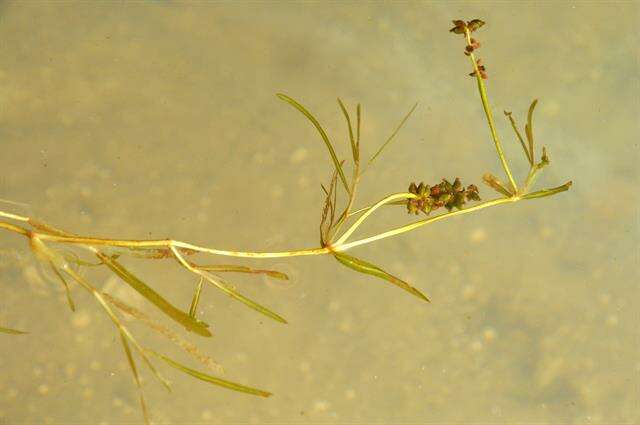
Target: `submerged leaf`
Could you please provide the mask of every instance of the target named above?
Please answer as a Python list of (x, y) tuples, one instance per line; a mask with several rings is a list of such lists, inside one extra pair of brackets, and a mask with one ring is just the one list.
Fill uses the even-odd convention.
[(264, 274), (268, 276), (276, 279), (285, 280), (289, 280), (289, 277), (284, 273), (278, 271), (263, 269), (254, 269), (246, 266), (230, 265), (222, 265), (200, 266), (200, 265), (196, 267), (201, 270), (211, 271), (216, 272), (234, 272), (256, 274)]
[(196, 265), (192, 264), (185, 260), (178, 250), (172, 247), (172, 249), (175, 259), (185, 268), (191, 272), (203, 277), (206, 281), (215, 286), (233, 298), (235, 298), (249, 307), (271, 318), (282, 323), (288, 323), (285, 319), (263, 306), (247, 298), (236, 291), (220, 277), (203, 270), (199, 270)]
[(192, 376), (203, 381), (226, 388), (231, 390), (264, 397), (268, 397), (272, 395), (272, 393), (262, 390), (250, 387), (219, 378), (213, 376), (190, 368), (169, 358), (160, 353), (150, 351), (150, 352), (166, 362), (166, 363), (182, 372)]
[[(51, 249), (37, 237), (30, 237), (30, 246), (36, 256), (41, 259), (52, 263), (94, 296), (112, 321), (121, 333), (125, 335), (134, 346), (155, 377), (164, 385), (167, 390), (171, 390), (170, 384), (157, 370), (146, 355), (144, 350), (121, 322), (107, 303), (107, 301), (90, 282), (68, 265), (65, 259), (57, 252)], [(97, 256), (104, 255), (99, 251), (92, 249)]]
[(394, 138), (417, 107), (419, 103), (415, 103), (408, 113), (404, 117), (394, 131), (378, 150), (371, 158), (368, 163), (369, 165), (373, 163), (376, 158), (380, 155), (385, 148)]
[(569, 181), (564, 184), (553, 188), (540, 190), (523, 195), (521, 199), (532, 199), (545, 197), (554, 195), (561, 192), (567, 191), (572, 185), (572, 181)]
[(49, 263), (54, 273), (59, 279), (63, 285), (65, 289), (67, 300), (70, 308), (72, 312), (75, 312), (75, 305), (71, 296), (70, 289), (68, 283), (64, 277), (60, 272), (52, 261), (49, 262)]
[(140, 399), (140, 403), (143, 414), (144, 419), (146, 424), (150, 424), (150, 418), (149, 414), (144, 397), (141, 381), (138, 372), (134, 358), (133, 358), (131, 350), (125, 334), (120, 329), (121, 342), (124, 350), (138, 390)]
[(359, 152), (357, 143), (354, 137), (351, 121), (347, 110), (340, 98), (337, 99), (348, 126), (349, 137), (351, 146), (354, 163), (357, 163), (359, 160)]
[(321, 186), (326, 196), (320, 223), (320, 238), (323, 246), (329, 243), (329, 233), (334, 224), (335, 212), (336, 186), (337, 178), (337, 174), (334, 170), (328, 191), (322, 184)]
[(413, 287), (406, 282), (388, 273), (376, 266), (365, 261), (341, 252), (334, 252), (333, 254), (337, 261), (349, 268), (350, 268), (361, 273), (372, 275), (385, 280), (407, 291), (413, 295), (425, 301), (430, 302), (428, 298), (417, 289)]
[(290, 97), (282, 93), (278, 93), (277, 96), (291, 105), (304, 115), (315, 127), (322, 138), (330, 154), (332, 160), (347, 193), (351, 193), (350, 192), (345, 175), (339, 160), (331, 143), (328, 136), (316, 118), (302, 105)]
[(357, 123), (356, 127), (357, 127), (356, 141), (356, 145), (359, 152), (360, 143), (361, 125), (361, 106), (358, 102), (356, 110)]
[(516, 123), (512, 116), (511, 112), (504, 111), (505, 116), (508, 118), (520, 144), (524, 151), (528, 161), (530, 165), (534, 165), (533, 159), (531, 156), (529, 148), (526, 146), (521, 134), (517, 127)]
[(99, 252), (95, 254), (117, 275), (134, 289), (168, 316), (185, 327), (188, 330), (205, 337), (211, 337), (211, 332), (207, 329), (209, 325), (176, 308), (150, 287), (130, 272), (118, 262), (105, 254)]
[(526, 136), (528, 141), (529, 147), (530, 156), (532, 163), (535, 162), (534, 151), (534, 141), (533, 134), (532, 121), (533, 113), (538, 101), (537, 99), (534, 99), (529, 108), (528, 112), (527, 123), (525, 127)]
[(243, 303), (249, 307), (281, 323), (287, 324), (287, 321), (279, 315), (265, 307), (253, 301), (231, 288), (224, 280), (217, 276), (212, 275), (208, 273), (194, 269), (209, 282), (233, 298)]
[(14, 335), (20, 335), (27, 334), (30, 332), (22, 331), (10, 328), (0, 327), (0, 333), (2, 333)]
[(150, 316), (118, 299), (106, 293), (102, 293), (103, 297), (110, 303), (126, 314), (148, 327), (159, 335), (167, 339), (182, 349), (188, 354), (208, 368), (218, 373), (224, 373), (223, 367), (210, 357), (202, 353), (197, 346), (186, 340), (177, 333), (165, 326), (153, 320)]
[(189, 311), (189, 316), (193, 317), (195, 320), (197, 313), (197, 307), (199, 303), (200, 298), (202, 289), (204, 284), (204, 278), (201, 276), (199, 280), (195, 291), (192, 300)]

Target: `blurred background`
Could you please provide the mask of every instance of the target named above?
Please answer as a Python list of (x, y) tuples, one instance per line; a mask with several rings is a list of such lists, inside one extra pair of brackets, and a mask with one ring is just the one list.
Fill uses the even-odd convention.
[[(280, 269), (293, 278), (285, 283), (253, 276), (229, 276), (239, 290), (288, 318), (287, 326), (269, 320), (209, 287), (204, 291), (200, 314), (215, 327), (213, 339), (190, 339), (225, 366), (226, 378), (273, 391), (275, 396), (263, 399), (214, 387), (159, 365), (175, 386), (169, 395), (143, 367), (145, 394), (156, 423), (244, 424), (249, 423), (634, 423), (640, 419), (639, 295), (638, 132), (638, 2), (203, 2), (141, 1), (137, 2), (3, 2), (0, 8), (0, 198), (29, 205), (2, 204), (2, 210), (32, 215), (74, 233), (123, 238), (173, 238), (223, 249), (283, 250), (315, 247), (323, 197), (319, 184), (330, 178), (331, 165), (322, 142), (304, 117), (274, 95), (282, 91), (303, 103), (319, 118), (345, 158), (349, 154), (346, 128), (335, 98), (339, 97), (352, 109), (363, 104), (362, 144), (365, 158), (374, 153), (416, 101), (418, 109), (361, 184), (358, 206), (372, 203), (389, 193), (405, 190), (411, 181), (437, 183), (443, 176), (477, 184), (485, 200), (495, 195), (480, 182), (485, 171), (502, 175), (460, 37), (449, 33), (452, 19), (481, 18), (488, 23), (476, 33), (489, 77), (487, 88), (508, 158), (519, 179), (527, 174), (526, 162), (502, 111), (509, 110), (523, 127), (531, 100), (540, 99), (533, 123), (537, 144), (547, 146), (551, 163), (538, 182), (540, 189), (573, 180), (571, 191), (549, 198), (498, 207), (441, 222), (404, 235), (354, 249), (353, 253), (410, 281), (433, 299), (430, 306), (379, 280), (349, 271), (328, 256), (236, 263)], [(36, 263), (22, 238), (4, 231), (0, 238), (0, 325), (31, 331), (26, 337), (0, 336), (0, 423), (132, 423), (142, 421), (136, 390), (116, 331), (92, 299), (76, 286), (72, 293), (79, 309), (71, 314), (61, 287)], [(188, 307), (196, 280), (171, 262), (128, 259), (123, 262), (178, 306)], [(118, 280), (97, 269), (86, 274), (99, 287), (125, 299), (172, 326)], [(410, 221), (403, 208), (387, 210), (360, 230), (362, 236)], [(189, 362), (179, 351), (134, 322), (131, 328), (145, 343)], [(206, 261), (229, 263), (234, 259), (214, 258)]]

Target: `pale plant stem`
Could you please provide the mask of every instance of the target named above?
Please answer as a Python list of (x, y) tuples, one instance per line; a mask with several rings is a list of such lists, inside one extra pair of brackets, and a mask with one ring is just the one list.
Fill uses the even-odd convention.
[(475, 206), (443, 214), (422, 220), (406, 225), (378, 234), (370, 237), (339, 245), (333, 247), (334, 251), (344, 251), (360, 245), (371, 243), (383, 239), (411, 231), (415, 229), (434, 222), (455, 216), (469, 213), (489, 207), (503, 204), (517, 202), (522, 198), (515, 196), (512, 197), (501, 198), (475, 205)]
[(301, 256), (318, 255), (325, 254), (330, 252), (329, 248), (317, 247), (319, 248), (306, 249), (289, 251), (271, 252), (255, 252), (233, 251), (220, 250), (203, 247), (198, 246), (183, 242), (170, 240), (166, 246), (179, 248), (190, 249), (198, 252), (224, 256), (238, 257), (243, 258), (276, 258)]
[[(366, 211), (336, 242), (329, 247), (321, 247), (309, 249), (277, 252), (250, 252), (221, 250), (203, 247), (184, 242), (169, 239), (161, 240), (123, 240), (65, 236), (32, 232), (37, 238), (54, 242), (87, 245), (101, 245), (131, 248), (166, 248), (172, 251), (178, 260), (183, 259), (178, 250), (183, 249), (216, 255), (246, 258), (274, 258), (321, 255), (348, 250), (357, 246), (363, 245), (405, 233), (426, 225), (458, 215), (462, 215), (490, 207), (519, 201), (526, 198), (519, 196), (500, 198), (485, 202), (460, 210), (450, 212), (418, 221), (365, 238), (350, 242), (346, 242), (349, 236), (377, 209), (384, 205), (399, 199), (415, 198), (416, 194), (408, 193), (397, 193), (384, 198), (370, 207)], [(5, 223), (0, 222), (0, 226), (19, 233), (28, 234), (25, 229)], [(94, 247), (87, 247), (93, 251)], [(557, 189), (551, 189), (555, 193)]]
[(30, 232), (26, 229), (23, 228), (19, 226), (14, 225), (10, 223), (2, 222), (0, 222), (0, 228), (3, 228), (10, 231), (21, 234), (28, 237)]
[[(403, 226), (366, 238), (346, 243), (347, 238), (377, 209), (384, 205), (399, 199), (415, 198), (416, 195), (407, 192), (394, 194), (383, 199), (372, 206), (330, 247), (321, 247), (301, 250), (274, 252), (255, 252), (229, 251), (203, 247), (184, 242), (169, 239), (161, 240), (124, 240), (69, 236), (32, 232), (34, 236), (41, 240), (47, 240), (53, 242), (85, 245), (89, 250), (94, 251), (93, 245), (112, 246), (130, 248), (168, 248), (175, 254), (180, 249), (192, 250), (197, 252), (225, 256), (248, 258), (278, 258), (329, 254), (334, 251), (345, 251), (354, 247), (401, 234), (433, 222), (497, 205), (519, 201), (521, 198), (517, 196), (492, 200), (464, 209), (443, 214), (425, 219)], [(5, 223), (0, 222), (0, 226), (19, 233), (28, 234), (25, 229)]]
[(316, 255), (325, 254), (330, 252), (329, 248), (318, 248), (288, 251), (274, 252), (252, 252), (220, 250), (216, 249), (203, 247), (185, 242), (168, 239), (160, 240), (126, 240), (108, 239), (84, 237), (70, 237), (33, 232), (41, 239), (54, 242), (74, 244), (95, 245), (109, 246), (131, 248), (180, 248), (193, 251), (215, 255), (248, 258), (273, 258)]
[[(486, 89), (474, 54), (470, 53), (469, 57), (473, 66), (480, 96), (483, 107), (496, 149), (503, 168), (513, 189), (513, 193), (517, 193), (518, 188), (509, 167), (503, 151), (501, 145), (495, 126), (493, 115), (489, 104)], [(471, 45), (471, 39), (469, 30), (465, 28), (465, 36), (468, 44)]]
[(6, 212), (2, 211), (0, 211), (0, 217), (3, 217), (19, 221), (27, 222), (30, 220), (29, 217), (22, 216)]
[[(73, 236), (68, 234), (56, 234), (36, 232), (31, 232), (42, 240), (48, 240), (54, 242), (74, 244), (97, 245), (131, 248), (167, 248), (176, 247), (214, 255), (251, 258), (274, 258), (315, 255), (325, 254), (330, 252), (329, 248), (319, 248), (274, 252), (254, 252), (222, 250), (204, 247), (180, 241), (170, 239), (154, 240), (139, 240), (113, 239)], [(29, 234), (29, 230), (8, 223), (0, 222), (0, 228), (4, 228), (11, 231), (25, 235)], [(28, 223), (30, 222), (35, 223), (30, 217), (22, 216), (2, 211), (0, 211), (0, 217), (4, 217)]]
[(390, 195), (384, 198), (375, 204), (370, 208), (356, 220), (350, 228), (334, 243), (334, 247), (343, 244), (347, 239), (375, 210), (388, 203), (400, 199), (415, 199), (418, 197), (414, 194), (410, 193), (406, 192), (407, 193), (398, 193)]

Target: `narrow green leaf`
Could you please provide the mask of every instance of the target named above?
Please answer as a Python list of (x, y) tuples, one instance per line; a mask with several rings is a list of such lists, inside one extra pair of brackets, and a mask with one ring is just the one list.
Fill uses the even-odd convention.
[(66, 251), (60, 251), (61, 256), (71, 265), (72, 264), (76, 266), (94, 267), (103, 265), (101, 262), (96, 262), (94, 263), (87, 261), (82, 260), (75, 252), (64, 250)]
[(532, 199), (545, 197), (554, 195), (561, 192), (567, 191), (572, 185), (572, 181), (569, 181), (564, 184), (553, 188), (536, 191), (522, 196), (522, 199)]
[(350, 193), (349, 187), (341, 165), (331, 142), (330, 141), (328, 136), (316, 118), (302, 105), (290, 97), (282, 93), (278, 93), (277, 96), (291, 105), (304, 115), (315, 127), (322, 138), (330, 154), (332, 160), (347, 193)]
[[(128, 331), (108, 305), (105, 299), (96, 289), (92, 284), (72, 268), (67, 266), (66, 260), (58, 253), (52, 250), (48, 247), (37, 237), (32, 237), (30, 241), (30, 246), (32, 250), (37, 257), (51, 262), (94, 296), (98, 301), (120, 332), (124, 333), (135, 346), (143, 360), (155, 376), (165, 387), (168, 391), (172, 391), (169, 382), (163, 378), (145, 354), (144, 350)], [(97, 256), (104, 255), (98, 251), (95, 251)]]
[(404, 281), (386, 272), (380, 268), (372, 264), (365, 261), (341, 252), (334, 252), (333, 254), (337, 261), (349, 268), (350, 268), (358, 272), (374, 276), (385, 280), (401, 288), (415, 296), (425, 301), (430, 302), (430, 300), (421, 292)]
[(319, 226), (322, 245), (329, 243), (329, 233), (334, 224), (335, 212), (336, 187), (337, 179), (337, 172), (334, 170), (328, 191), (323, 185), (321, 185), (326, 195), (325, 201), (321, 218), (320, 226)]
[(2, 333), (14, 335), (18, 335), (29, 334), (29, 332), (23, 331), (18, 330), (9, 328), (1, 327), (0, 328), (0, 333)]
[[(128, 331), (108, 305), (106, 300), (91, 283), (71, 268), (67, 267), (60, 269), (63, 271), (88, 291), (96, 298), (119, 331), (119, 332), (124, 333), (138, 351), (141, 357), (154, 376), (163, 384), (166, 389), (170, 392), (171, 388), (170, 384), (157, 370), (146, 355), (143, 348), (139, 344)], [(61, 267), (59, 264), (59, 256), (48, 248), (40, 240), (37, 248), (51, 259), (57, 266)]]
[(131, 370), (135, 380), (137, 386), (140, 387), (141, 385), (136, 365), (134, 360), (132, 354), (129, 344), (125, 336), (122, 331), (118, 331), (120, 335), (122, 344)]
[(348, 126), (349, 138), (351, 146), (354, 163), (357, 163), (359, 160), (359, 153), (356, 142), (354, 136), (351, 122), (350, 117), (346, 108), (340, 98), (337, 99)]
[(533, 159), (531, 158), (529, 149), (527, 147), (518, 129), (515, 121), (512, 116), (511, 112), (504, 111), (505, 116), (508, 118), (520, 144), (524, 151), (528, 161), (530, 165), (534, 165)]
[(169, 358), (160, 353), (150, 351), (150, 352), (166, 362), (166, 363), (180, 371), (203, 381), (219, 386), (235, 391), (264, 397), (268, 397), (272, 395), (272, 393), (233, 382), (219, 378), (213, 376), (190, 368)]
[(63, 285), (65, 289), (67, 300), (70, 308), (72, 312), (75, 312), (75, 305), (71, 296), (70, 289), (68, 283), (64, 277), (57, 268), (52, 261), (49, 261), (50, 266), (54, 273), (59, 279)]
[(211, 337), (211, 332), (207, 329), (209, 325), (191, 316), (175, 307), (154, 290), (130, 272), (117, 261), (104, 254), (99, 252), (95, 254), (117, 275), (134, 289), (168, 316), (185, 327), (188, 330), (205, 337)]
[(188, 354), (200, 362), (207, 367), (219, 373), (223, 373), (223, 367), (210, 357), (205, 355), (199, 350), (197, 346), (186, 340), (179, 334), (165, 326), (157, 322), (145, 313), (106, 293), (102, 293), (102, 296), (112, 305), (119, 309), (120, 311), (143, 324), (161, 336), (182, 349)]
[(373, 163), (376, 158), (380, 155), (385, 148), (394, 138), (417, 107), (419, 103), (416, 103), (404, 117), (394, 131), (378, 150), (371, 158), (368, 163), (369, 165)]
[(530, 156), (532, 163), (535, 162), (534, 143), (533, 133), (532, 122), (533, 113), (538, 101), (537, 99), (534, 99), (529, 108), (528, 112), (527, 123), (525, 127), (526, 136), (528, 141), (529, 147)]
[(132, 354), (129, 344), (124, 333), (120, 330), (119, 335), (120, 333), (121, 340), (128, 362), (133, 375), (135, 380), (136, 385), (138, 389), (140, 400), (141, 407), (143, 414), (144, 419), (146, 424), (150, 424), (150, 419), (149, 414), (144, 397), (142, 389), (142, 385), (139, 376), (135, 361)]
[(233, 298), (243, 303), (249, 307), (279, 322), (286, 324), (288, 323), (284, 318), (265, 307), (253, 301), (239, 293), (230, 287), (230, 285), (218, 276), (212, 275), (204, 271), (200, 271), (201, 275), (209, 282)]
[(356, 110), (357, 112), (357, 126), (356, 145), (359, 152), (360, 147), (361, 121), (361, 106), (358, 102)]
[(276, 279), (285, 280), (289, 280), (289, 277), (284, 273), (278, 271), (263, 269), (255, 269), (248, 267), (244, 266), (230, 265), (210, 265), (200, 266), (200, 265), (196, 267), (201, 270), (216, 272), (234, 272), (256, 274), (264, 274), (268, 276)]
[(200, 299), (202, 288), (204, 284), (204, 278), (201, 276), (200, 278), (193, 296), (189, 311), (189, 316), (193, 317), (195, 320), (197, 313), (197, 307)]

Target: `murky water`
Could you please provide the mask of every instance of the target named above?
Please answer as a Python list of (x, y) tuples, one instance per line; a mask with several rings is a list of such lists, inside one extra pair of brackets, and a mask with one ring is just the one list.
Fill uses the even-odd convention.
[[(518, 177), (527, 173), (520, 150), (501, 111), (508, 109), (523, 125), (530, 100), (540, 98), (534, 125), (537, 142), (548, 147), (551, 164), (539, 181), (540, 188), (574, 180), (571, 191), (555, 197), (493, 208), (442, 222), (352, 251), (411, 281), (434, 300), (429, 306), (378, 280), (349, 271), (327, 256), (236, 263), (281, 269), (294, 278), (288, 283), (234, 275), (236, 287), (289, 319), (288, 326), (272, 322), (208, 287), (203, 296), (202, 314), (215, 328), (212, 340), (189, 338), (226, 367), (226, 377), (275, 392), (266, 400), (213, 387), (162, 367), (175, 389), (168, 395), (145, 369), (144, 388), (154, 421), (163, 423), (632, 423), (639, 420), (638, 243), (638, 67), (637, 3), (332, 3), (182, 3), (150, 1), (133, 3), (3, 3), (0, 9), (0, 198), (27, 203), (29, 208), (3, 204), (3, 210), (30, 214), (75, 233), (122, 238), (174, 238), (223, 249), (280, 250), (314, 247), (323, 199), (320, 184), (329, 180), (331, 167), (322, 142), (301, 115), (273, 95), (286, 92), (312, 110), (348, 156), (347, 132), (335, 99), (363, 104), (362, 144), (368, 158), (416, 101), (420, 106), (379, 163), (365, 174), (357, 205), (365, 205), (417, 182), (457, 176), (481, 186), (481, 196), (491, 198), (490, 190), (480, 184), (483, 172), (501, 173), (460, 38), (447, 32), (452, 18), (483, 18), (488, 24), (477, 33), (489, 75), (488, 88), (507, 154)], [(0, 423), (129, 423), (141, 421), (136, 391), (116, 330), (89, 296), (73, 288), (77, 311), (70, 313), (61, 286), (47, 278), (21, 238), (4, 231), (0, 238), (0, 324), (30, 331), (27, 337), (0, 336)], [(170, 262), (130, 259), (125, 262), (178, 306), (188, 307), (196, 280)], [(86, 272), (96, 285), (157, 313), (102, 270)], [(403, 210), (391, 210), (371, 221), (362, 235), (406, 223), (408, 218)], [(145, 344), (191, 361), (144, 327), (130, 325)]]

